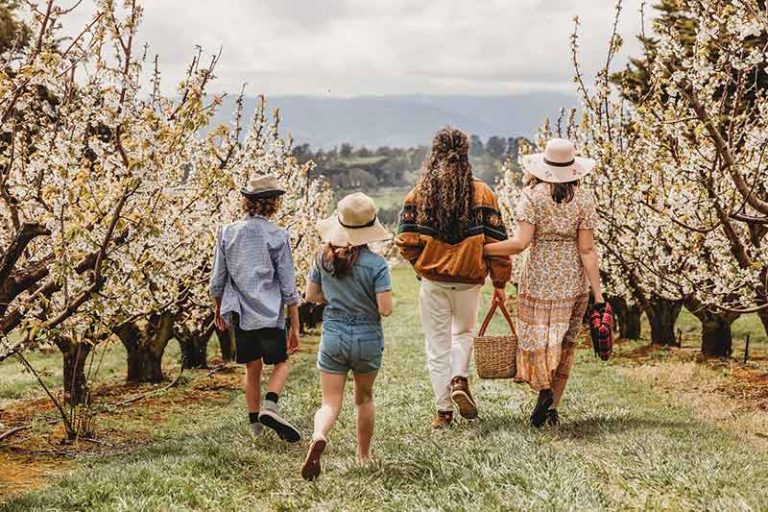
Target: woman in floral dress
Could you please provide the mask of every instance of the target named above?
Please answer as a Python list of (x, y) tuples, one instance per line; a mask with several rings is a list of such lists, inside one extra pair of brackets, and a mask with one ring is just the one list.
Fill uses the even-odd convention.
[(562, 397), (573, 361), (575, 345), (588, 303), (590, 287), (598, 304), (604, 302), (599, 278), (598, 259), (594, 246), (594, 235), (597, 219), (593, 195), (579, 185), (579, 180), (594, 168), (594, 160), (576, 157), (573, 143), (563, 139), (553, 139), (547, 145), (544, 153), (525, 157), (524, 164), (529, 176), (516, 208), (517, 229), (514, 238), (485, 246), (485, 255), (492, 256), (519, 254), (530, 246), (522, 265), (518, 293), (518, 324), (517, 381), (526, 382), (540, 394), (530, 418), (531, 424), (538, 428), (548, 422), (555, 426), (558, 422), (557, 408)]

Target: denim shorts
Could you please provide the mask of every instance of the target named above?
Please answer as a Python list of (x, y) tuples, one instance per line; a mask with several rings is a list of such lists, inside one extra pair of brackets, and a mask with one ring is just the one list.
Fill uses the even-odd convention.
[(317, 361), (317, 366), (320, 370), (331, 373), (345, 374), (349, 371), (358, 374), (368, 373), (378, 370), (381, 366), (384, 343), (382, 327), (378, 319), (363, 318), (352, 315), (343, 315), (323, 318), (322, 334)]

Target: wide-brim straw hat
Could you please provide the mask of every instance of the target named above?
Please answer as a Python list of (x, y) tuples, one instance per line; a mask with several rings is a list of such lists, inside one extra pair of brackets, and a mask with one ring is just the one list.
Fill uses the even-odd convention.
[(252, 199), (260, 199), (280, 196), (285, 194), (285, 190), (280, 187), (277, 178), (272, 175), (265, 175), (251, 180), (246, 186), (241, 189), (241, 194)]
[(318, 222), (317, 227), (323, 241), (337, 247), (366, 245), (364, 244), (391, 239), (391, 234), (383, 227), (377, 216), (377, 209), (373, 200), (363, 193), (358, 192), (346, 196), (339, 201), (336, 213), (330, 217)]
[(596, 165), (596, 160), (577, 156), (574, 144), (566, 139), (554, 138), (547, 143), (544, 152), (522, 156), (522, 163), (524, 170), (543, 181), (553, 183), (563, 183), (576, 181), (589, 174)]

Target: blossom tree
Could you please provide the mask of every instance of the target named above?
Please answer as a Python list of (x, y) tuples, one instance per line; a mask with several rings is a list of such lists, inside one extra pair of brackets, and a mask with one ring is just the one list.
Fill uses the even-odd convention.
[[(731, 351), (731, 323), (741, 314), (757, 312), (768, 330), (767, 261), (765, 242), (768, 223), (768, 175), (762, 162), (768, 139), (765, 83), (766, 55), (758, 41), (766, 40), (766, 8), (757, 0), (735, 3), (718, 0), (676, 2), (686, 23), (667, 23), (663, 16), (654, 23), (655, 37), (643, 57), (643, 86), (638, 89), (636, 81), (620, 80), (618, 90), (610, 83), (610, 65), (622, 42), (614, 29), (606, 65), (598, 74), (590, 91), (579, 68), (577, 35), (573, 39), (576, 80), (582, 97), (583, 112), (579, 119), (567, 124), (567, 133), (580, 147), (582, 152), (597, 159), (600, 165), (589, 181), (595, 193), (603, 226), (598, 240), (610, 292), (640, 305), (650, 319), (653, 342), (670, 343), (674, 338), (674, 320), (682, 303), (702, 322), (702, 353), (726, 357)], [(694, 37), (681, 37), (681, 26)]]
[(215, 127), (203, 134), (220, 102), (218, 97), (205, 98), (219, 56), (204, 64), (200, 52), (195, 54), (175, 97), (162, 96), (157, 58), (148, 66), (146, 49), (138, 52), (135, 43), (142, 10), (135, 0), (128, 0), (118, 8), (112, 0), (99, 0), (92, 19), (74, 39), (60, 38), (60, 19), (69, 13), (50, 0), (41, 7), (30, 5), (30, 44), (11, 51), (0, 75), (0, 332), (0, 360), (43, 343), (54, 343), (62, 350), (65, 368), (65, 390), (78, 402), (85, 395), (83, 365), (92, 347), (116, 334), (128, 351), (128, 381), (155, 381), (163, 378), (160, 364), (165, 347), (174, 335), (184, 348), (186, 366), (200, 366), (200, 348), (212, 333), (211, 305), (206, 291), (216, 224), (236, 218), (237, 191), (249, 175), (276, 172), (288, 192), (280, 222), (291, 229), (300, 275), (304, 274), (315, 248), (314, 223), (327, 209), (331, 193), (323, 183), (308, 179), (308, 166), (300, 166), (290, 155), (290, 141), (279, 136), (279, 116), (268, 122), (263, 101), (243, 141), (240, 107), (231, 126)]

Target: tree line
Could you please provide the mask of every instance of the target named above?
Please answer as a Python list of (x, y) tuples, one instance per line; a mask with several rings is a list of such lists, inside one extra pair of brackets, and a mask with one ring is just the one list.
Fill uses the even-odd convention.
[[(325, 177), (333, 188), (348, 189), (361, 189), (367, 192), (387, 187), (403, 188), (412, 186), (429, 151), (428, 145), (410, 148), (394, 148), (386, 146), (373, 149), (365, 147), (355, 147), (345, 142), (340, 147), (313, 150), (308, 144), (295, 145), (293, 155), (302, 163), (313, 163), (314, 167), (312, 175)], [(476, 135), (472, 135), (470, 156), (474, 174), (487, 183), (493, 185), (499, 177), (499, 162), (508, 159), (516, 160), (522, 138), (514, 137), (491, 136), (485, 140)]]

